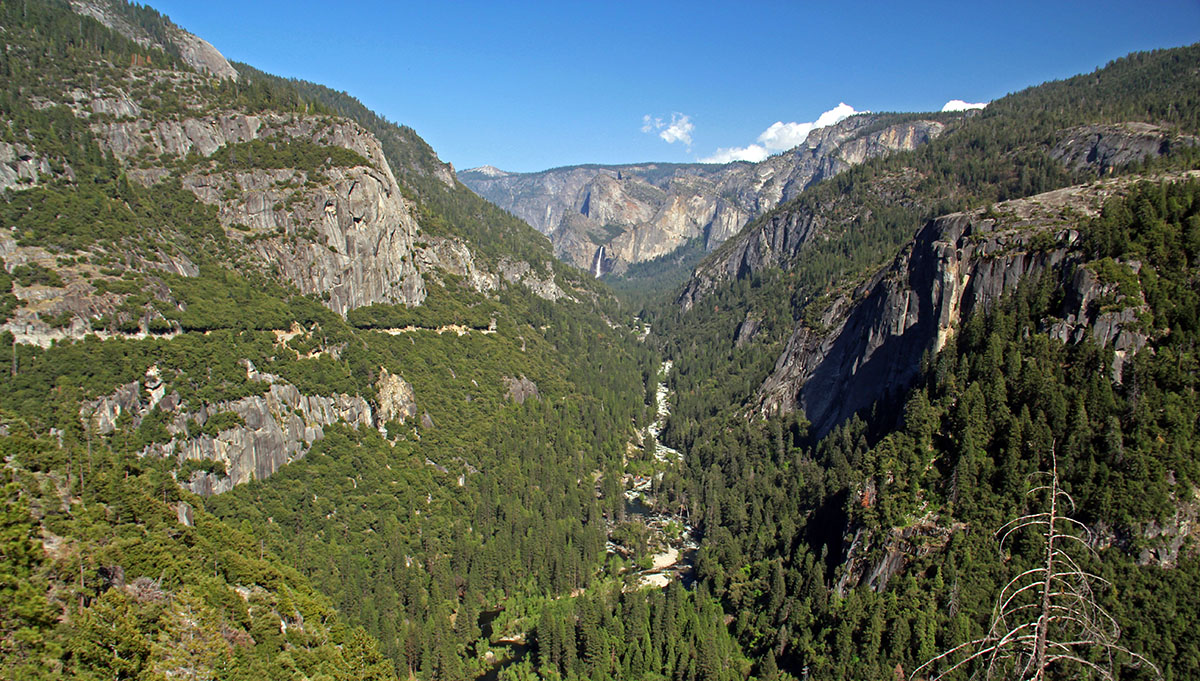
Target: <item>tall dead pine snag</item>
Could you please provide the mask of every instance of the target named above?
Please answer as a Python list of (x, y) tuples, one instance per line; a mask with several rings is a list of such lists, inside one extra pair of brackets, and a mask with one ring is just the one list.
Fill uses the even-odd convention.
[(1099, 605), (1092, 591), (1092, 584), (1108, 585), (1108, 581), (1083, 569), (1070, 553), (1080, 551), (1095, 556), (1091, 531), (1082, 523), (1065, 514), (1075, 512), (1075, 500), (1060, 487), (1056, 459), (1051, 451), (1052, 471), (1033, 474), (1036, 481), (1042, 481), (1026, 494), (1032, 499), (1041, 499), (1043, 511), (1023, 515), (1003, 525), (996, 533), (1002, 551), (1015, 533), (1030, 527), (1042, 537), (1041, 557), (1038, 564), (1012, 578), (999, 592), (986, 636), (944, 651), (914, 670), (909, 679), (928, 678), (932, 681), (943, 680), (958, 670), (972, 671), (970, 678), (1041, 681), (1053, 678), (1077, 678), (1091, 674), (1107, 681), (1115, 680), (1120, 665), (1146, 665), (1158, 679), (1162, 675), (1153, 663), (1119, 644), (1120, 628), (1115, 619)]

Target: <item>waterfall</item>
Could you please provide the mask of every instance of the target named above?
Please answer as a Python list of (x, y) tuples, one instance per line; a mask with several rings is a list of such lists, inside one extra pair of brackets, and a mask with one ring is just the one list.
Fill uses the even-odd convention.
[(591, 268), (591, 272), (594, 277), (598, 279), (605, 273), (605, 259), (606, 255), (605, 246), (601, 245), (598, 248), (594, 256)]

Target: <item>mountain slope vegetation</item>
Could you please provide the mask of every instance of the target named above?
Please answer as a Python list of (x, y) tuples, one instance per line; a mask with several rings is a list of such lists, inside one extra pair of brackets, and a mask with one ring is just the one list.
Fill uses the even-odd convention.
[[(306, 83), (284, 81), (236, 64), (237, 80), (194, 69), (165, 44), (140, 44), (59, 2), (5, 5), (5, 138), (6, 332), (13, 359), (3, 388), (6, 500), (5, 618), (4, 675), (157, 678), (184, 667), (216, 677), (472, 677), (496, 664), (478, 624), (507, 606), (515, 630), (530, 629), (534, 604), (603, 582), (620, 584), (626, 563), (605, 553), (608, 531), (624, 504), (621, 482), (630, 442), (652, 413), (644, 403), (657, 371), (656, 354), (636, 341), (613, 298), (598, 283), (553, 259), (544, 237), (468, 192), (415, 133), (382, 120), (345, 95)], [(125, 4), (91, 3), (112, 25), (177, 30), (153, 10)], [(711, 633), (714, 606), (683, 596), (662, 604), (632, 593), (622, 599), (694, 623), (701, 612)], [(652, 667), (689, 665), (696, 643)], [(597, 612), (623, 601), (597, 597)]]
[[(30, 2), (0, 4), (0, 187), (0, 346), (11, 349), (0, 375), (0, 678), (610, 679), (903, 678), (942, 651), (982, 636), (1001, 586), (1038, 562), (1044, 543), (1027, 531), (999, 549), (992, 533), (1024, 512), (1033, 474), (1054, 468), (1093, 538), (1073, 559), (1105, 581), (1094, 597), (1121, 624), (1121, 644), (1174, 678), (1200, 677), (1198, 605), (1196, 335), (1200, 329), (1200, 181), (1197, 176), (1197, 47), (1133, 55), (1088, 74), (1011, 95), (978, 114), (936, 117), (941, 134), (912, 150), (867, 159), (767, 213), (699, 262), (690, 280), (634, 317), (601, 281), (556, 260), (543, 235), (471, 193), (413, 130), (382, 119), (345, 93), (232, 64), (153, 10), (129, 2)], [(844, 358), (843, 384), (870, 384), (867, 366), (904, 362), (896, 380), (854, 394), (869, 401), (817, 423), (805, 382)], [(1115, 678), (1152, 678), (1152, 670), (1118, 655)], [(1067, 664), (1050, 669), (1052, 678), (1087, 678)], [(669, 262), (646, 266), (646, 273), (669, 280)]]
[[(1050, 469), (1053, 455), (1077, 505), (1074, 516), (1096, 532), (1088, 569), (1112, 581), (1101, 603), (1122, 624), (1124, 644), (1180, 678), (1194, 674), (1187, 620), (1162, 621), (1185, 611), (1198, 566), (1195, 539), (1177, 524), (1194, 513), (1195, 388), (1188, 377), (1193, 357), (1195, 188), (1195, 124), (1179, 81), (1195, 77), (1196, 46), (1126, 57), (1097, 72), (1010, 95), (918, 150), (872, 160), (818, 186), (757, 221), (700, 264), (679, 298), (650, 310), (655, 333), (675, 365), (670, 378), (677, 398), (663, 440), (686, 453), (688, 502), (704, 513), (698, 576), (737, 618), (733, 627), (740, 641), (763, 661), (797, 676), (871, 678), (912, 670), (938, 653), (982, 636), (999, 586), (1037, 558), (1032, 537), (1000, 554), (991, 533), (1022, 514), (1031, 473)], [(909, 382), (869, 384), (874, 396), (856, 417), (815, 428), (805, 417), (805, 362), (819, 362), (842, 343), (879, 353), (850, 355), (832, 380), (847, 382), (869, 362), (912, 367)], [(1114, 158), (1068, 151), (1101, 139), (1128, 153)], [(1168, 604), (1165, 610), (1144, 607), (1151, 594)], [(1119, 678), (1141, 678), (1128, 666)], [(1079, 669), (1055, 671), (1073, 679)], [(1150, 129), (1153, 145), (1139, 142)]]

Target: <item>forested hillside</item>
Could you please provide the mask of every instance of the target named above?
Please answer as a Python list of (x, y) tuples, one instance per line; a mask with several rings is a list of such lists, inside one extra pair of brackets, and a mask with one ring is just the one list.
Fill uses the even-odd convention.
[[(1049, 664), (1047, 678), (1114, 678), (1200, 678), (1200, 558), (1197, 551), (1197, 335), (1200, 331), (1199, 47), (1136, 54), (1085, 75), (1015, 93), (978, 113), (931, 116), (940, 133), (910, 151), (868, 158), (757, 219), (713, 253), (676, 252), (695, 272), (670, 291), (672, 262), (646, 262), (636, 274), (663, 285), (619, 299), (602, 282), (555, 259), (544, 236), (468, 191), (415, 131), (380, 118), (348, 94), (233, 63), (153, 10), (122, 1), (0, 3), (0, 346), (6, 349), (0, 377), (0, 679), (671, 679), (966, 678), (985, 671), (994, 607), (1006, 583), (1045, 566), (1046, 535), (1005, 525), (1046, 509), (1037, 483), (1051, 473), (1073, 536), (1046, 569), (1086, 591), (1040, 639), (1078, 653)], [(1036, 627), (1033, 604), (1003, 624), (1019, 632)], [(1110, 622), (1118, 625), (1072, 637), (1072, 622)]]
[[(606, 552), (609, 533), (625, 519), (625, 467), (654, 465), (639, 443), (652, 413), (658, 355), (635, 337), (632, 321), (602, 286), (554, 259), (543, 236), (465, 190), (414, 131), (383, 121), (345, 94), (236, 66), (236, 80), (181, 59), (179, 29), (148, 7), (88, 2), (83, 16), (63, 2), (4, 4), (3, 100), (4, 341), (12, 359), (1, 380), (5, 492), (0, 676), (7, 678), (394, 678), (469, 678), (507, 666), (511, 675), (544, 663), (575, 674), (692, 669), (702, 662), (715, 679), (742, 675), (716, 603), (679, 592), (665, 600), (622, 588), (648, 549)], [(571, 593), (587, 595), (589, 624), (569, 657), (512, 659), (510, 636), (531, 643), (542, 608)], [(635, 608), (671, 634), (631, 645), (612, 625), (622, 608)], [(561, 622), (575, 637), (574, 610), (560, 608)]]
[[(678, 444), (691, 442), (687, 433), (718, 406), (742, 403), (763, 383), (797, 325), (819, 326), (831, 324), (833, 307), (862, 293), (854, 290), (894, 256), (927, 220), (956, 211), (983, 207), (1119, 173), (1134, 174), (1193, 167), (1200, 152), (1190, 103), (1193, 89), (1179, 86), (1197, 77), (1192, 67), (1200, 48), (1192, 47), (1126, 57), (1093, 74), (1032, 88), (1000, 100), (924, 148), (868, 161), (803, 193), (796, 200), (754, 222), (699, 265), (675, 304), (656, 309), (655, 329), (678, 360), (674, 381), (680, 400), (669, 428)], [(1100, 153), (1081, 164), (1067, 162), (1073, 143), (1094, 150), (1110, 145), (1126, 153), (1115, 156), (1125, 164), (1113, 166)], [(1114, 124), (1122, 121), (1153, 122), (1148, 141)]]
[[(1122, 645), (1158, 664), (1167, 679), (1197, 675), (1192, 596), (1200, 570), (1190, 519), (1195, 515), (1196, 416), (1194, 383), (1198, 213), (1194, 175), (1196, 123), (1190, 105), (1199, 49), (1192, 47), (1130, 56), (1094, 73), (1010, 95), (918, 151), (872, 160), (818, 186), (755, 223), (700, 264), (679, 298), (652, 310), (653, 327), (675, 367), (670, 377), (677, 398), (663, 441), (687, 453), (688, 502), (701, 513), (705, 539), (697, 563), (700, 582), (736, 617), (731, 629), (760, 662), (759, 673), (832, 678), (876, 678), (910, 673), (941, 652), (983, 637), (1003, 583), (1037, 562), (1042, 545), (1032, 533), (1000, 548), (995, 532), (1031, 510), (1025, 492), (1054, 465), (1077, 506), (1069, 513), (1093, 533), (1076, 560), (1096, 576), (1097, 600), (1120, 624)], [(864, 393), (837, 392), (862, 371), (870, 400), (854, 418), (811, 426), (804, 407), (816, 403), (805, 382), (838, 356), (841, 364), (818, 389), (846, 401)], [(1119, 678), (1152, 678), (1151, 668), (1122, 653), (1113, 663)], [(1082, 678), (1080, 665), (1056, 664), (1052, 677)], [(896, 377), (912, 367), (906, 383), (872, 380), (876, 366)], [(986, 659), (965, 665), (946, 678), (968, 678)], [(951, 657), (920, 672), (930, 678), (956, 661)], [(1093, 662), (1104, 652), (1095, 645), (1082, 655)]]

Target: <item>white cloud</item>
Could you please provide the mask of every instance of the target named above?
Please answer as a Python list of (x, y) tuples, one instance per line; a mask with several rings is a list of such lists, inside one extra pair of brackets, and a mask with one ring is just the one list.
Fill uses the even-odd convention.
[(689, 116), (677, 114), (672, 114), (671, 124), (659, 133), (660, 138), (669, 143), (673, 143), (677, 141), (681, 141), (690, 148), (692, 142), (691, 134), (694, 129), (694, 125), (689, 121)]
[(774, 154), (794, 147), (802, 143), (813, 130), (833, 125), (856, 113), (863, 113), (844, 103), (840, 103), (837, 107), (823, 113), (813, 122), (775, 122), (759, 135), (755, 143), (742, 147), (720, 148), (711, 155), (700, 160), (705, 163), (726, 163), (739, 160), (754, 162), (759, 162)]
[(842, 102), (836, 107), (821, 114), (818, 118), (814, 125), (814, 129), (833, 125), (853, 115), (864, 112), (857, 111), (852, 107)]
[(763, 146), (752, 144), (745, 147), (725, 148), (719, 148), (710, 156), (700, 159), (701, 163), (716, 163), (721, 164), (736, 161), (743, 161), (758, 162), (766, 159), (770, 154)]
[(989, 102), (977, 103), (971, 103), (961, 100), (955, 99), (947, 102), (941, 109), (942, 112), (954, 112), (975, 109), (982, 109), (986, 107)]
[(802, 143), (815, 126), (812, 122), (799, 123), (793, 122), (786, 123), (776, 122), (766, 129), (756, 140), (766, 149), (778, 151), (794, 147)]
[(658, 136), (668, 143), (683, 142), (690, 149), (692, 142), (692, 133), (695, 128), (688, 115), (676, 112), (672, 114), (670, 122), (666, 124), (662, 118), (654, 117), (648, 114), (643, 116), (642, 132), (647, 134), (658, 130)]

